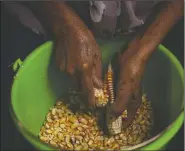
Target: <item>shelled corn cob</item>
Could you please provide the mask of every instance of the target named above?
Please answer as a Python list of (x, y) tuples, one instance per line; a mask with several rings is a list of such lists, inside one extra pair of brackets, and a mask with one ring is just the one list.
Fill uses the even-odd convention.
[[(114, 103), (115, 99), (114, 95), (113, 78), (113, 72), (111, 63), (109, 63), (108, 68), (108, 70), (104, 77), (104, 85), (103, 90), (104, 91), (95, 89), (95, 98), (97, 99), (96, 104), (98, 107), (102, 107), (107, 105), (108, 101), (109, 101), (110, 104)], [(108, 127), (109, 132), (114, 135), (119, 133), (121, 132), (122, 120), (122, 119), (127, 118), (127, 110), (125, 110), (121, 116), (116, 119), (111, 118), (110, 113), (112, 111), (107, 111), (109, 110), (108, 107), (107, 108), (106, 119)]]

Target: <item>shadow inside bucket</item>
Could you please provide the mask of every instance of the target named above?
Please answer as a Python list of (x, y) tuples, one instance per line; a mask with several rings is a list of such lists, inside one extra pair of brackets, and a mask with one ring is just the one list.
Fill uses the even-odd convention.
[[(175, 93), (171, 90), (174, 90), (174, 87), (178, 87), (182, 82), (178, 79), (174, 79), (175, 75), (178, 75), (177, 70), (170, 60), (166, 56), (162, 51), (156, 51), (151, 57), (147, 64), (145, 74), (143, 80), (143, 92), (147, 94), (148, 99), (152, 102), (153, 113), (154, 119), (153, 135), (155, 135), (161, 132), (175, 120), (180, 112), (182, 103), (182, 101), (180, 97), (182, 96), (181, 94), (182, 88), (177, 88), (179, 92)], [(173, 79), (172, 77), (173, 74)]]
[(49, 64), (48, 69), (48, 78), (50, 86), (53, 92), (57, 99), (61, 97), (63, 95), (67, 93), (69, 89), (73, 87), (73, 85), (71, 81), (72, 81), (70, 76), (67, 73), (63, 72), (60, 71), (56, 64), (54, 51), (53, 50), (52, 55), (51, 55)]

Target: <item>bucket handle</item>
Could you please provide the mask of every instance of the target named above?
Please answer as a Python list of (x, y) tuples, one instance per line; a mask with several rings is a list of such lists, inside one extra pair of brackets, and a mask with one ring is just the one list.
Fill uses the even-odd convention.
[(20, 58), (19, 58), (13, 63), (12, 67), (14, 72), (17, 72), (18, 70), (21, 66), (23, 62), (23, 60), (22, 62)]

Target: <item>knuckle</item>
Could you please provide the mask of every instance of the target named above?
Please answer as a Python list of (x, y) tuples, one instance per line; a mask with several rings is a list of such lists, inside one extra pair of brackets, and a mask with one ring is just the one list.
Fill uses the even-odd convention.
[(88, 63), (83, 63), (82, 68), (83, 70), (87, 70), (89, 67)]

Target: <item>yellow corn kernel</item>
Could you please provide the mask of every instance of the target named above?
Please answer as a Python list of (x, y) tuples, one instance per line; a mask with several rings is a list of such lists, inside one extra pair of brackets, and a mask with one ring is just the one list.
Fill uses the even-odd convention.
[(122, 114), (122, 118), (127, 118), (128, 114), (127, 110), (125, 110)]

